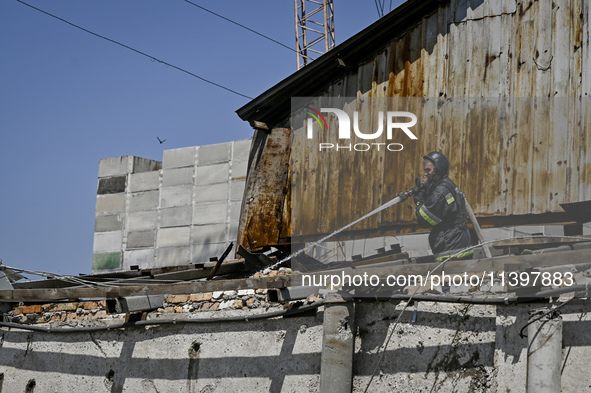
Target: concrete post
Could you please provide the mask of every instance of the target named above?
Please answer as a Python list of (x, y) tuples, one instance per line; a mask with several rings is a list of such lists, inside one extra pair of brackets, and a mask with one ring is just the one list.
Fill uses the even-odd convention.
[(550, 318), (545, 317), (528, 325), (527, 377), (527, 382), (526, 389), (527, 393), (561, 393), (561, 388), (562, 337), (562, 321), (561, 317)]
[(324, 313), (323, 328), (323, 339), (321, 359), (320, 392), (325, 393), (343, 393), (352, 391), (353, 365), (354, 343), (356, 329), (354, 325), (354, 304), (351, 302), (346, 302), (341, 296), (334, 294), (329, 294), (326, 298)]

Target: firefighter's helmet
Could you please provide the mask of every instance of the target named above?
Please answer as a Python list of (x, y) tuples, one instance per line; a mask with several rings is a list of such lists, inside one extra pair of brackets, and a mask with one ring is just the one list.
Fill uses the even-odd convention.
[(442, 153), (437, 151), (433, 151), (422, 157), (425, 159), (432, 161), (436, 169), (442, 174), (447, 174), (449, 170), (450, 165), (449, 161), (446, 156)]

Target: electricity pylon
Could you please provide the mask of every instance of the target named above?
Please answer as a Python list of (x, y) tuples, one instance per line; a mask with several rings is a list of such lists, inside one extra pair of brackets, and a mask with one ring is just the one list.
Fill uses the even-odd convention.
[(295, 6), (296, 35), (297, 57), (297, 67), (299, 69), (306, 65), (319, 56), (335, 47), (334, 16), (333, 0), (295, 0)]

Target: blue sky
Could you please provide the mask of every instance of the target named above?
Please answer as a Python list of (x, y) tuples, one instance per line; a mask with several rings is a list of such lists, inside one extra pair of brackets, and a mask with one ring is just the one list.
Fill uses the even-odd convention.
[[(250, 138), (253, 130), (234, 113), (249, 100), (78, 29), (13, 0), (0, 2), (0, 164), (3, 179), (0, 200), (0, 256), (4, 265), (63, 274), (89, 274), (91, 269), (98, 163), (103, 158), (130, 155), (161, 160), (163, 150)], [(91, 31), (114, 40), (248, 96), (255, 97), (296, 71), (296, 53), (290, 50), (210, 14), (182, 0), (156, 1), (105, 0), (101, 1), (59, 0), (52, 1), (24, 0), (32, 5)], [(295, 44), (294, 2), (290, 0), (244, 0), (195, 1), (200, 5), (294, 48)], [(335, 0), (335, 28), (337, 45), (378, 19), (375, 2), (371, 0)], [(404, 1), (396, 0), (392, 2), (393, 9)], [(167, 140), (164, 144), (158, 144), (157, 137)]]

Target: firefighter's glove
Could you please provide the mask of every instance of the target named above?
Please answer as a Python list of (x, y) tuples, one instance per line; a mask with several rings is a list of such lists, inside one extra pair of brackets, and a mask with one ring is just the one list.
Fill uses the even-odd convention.
[(420, 192), (414, 194), (413, 199), (414, 202), (417, 206), (423, 203), (425, 199), (422, 191), (418, 191)]

